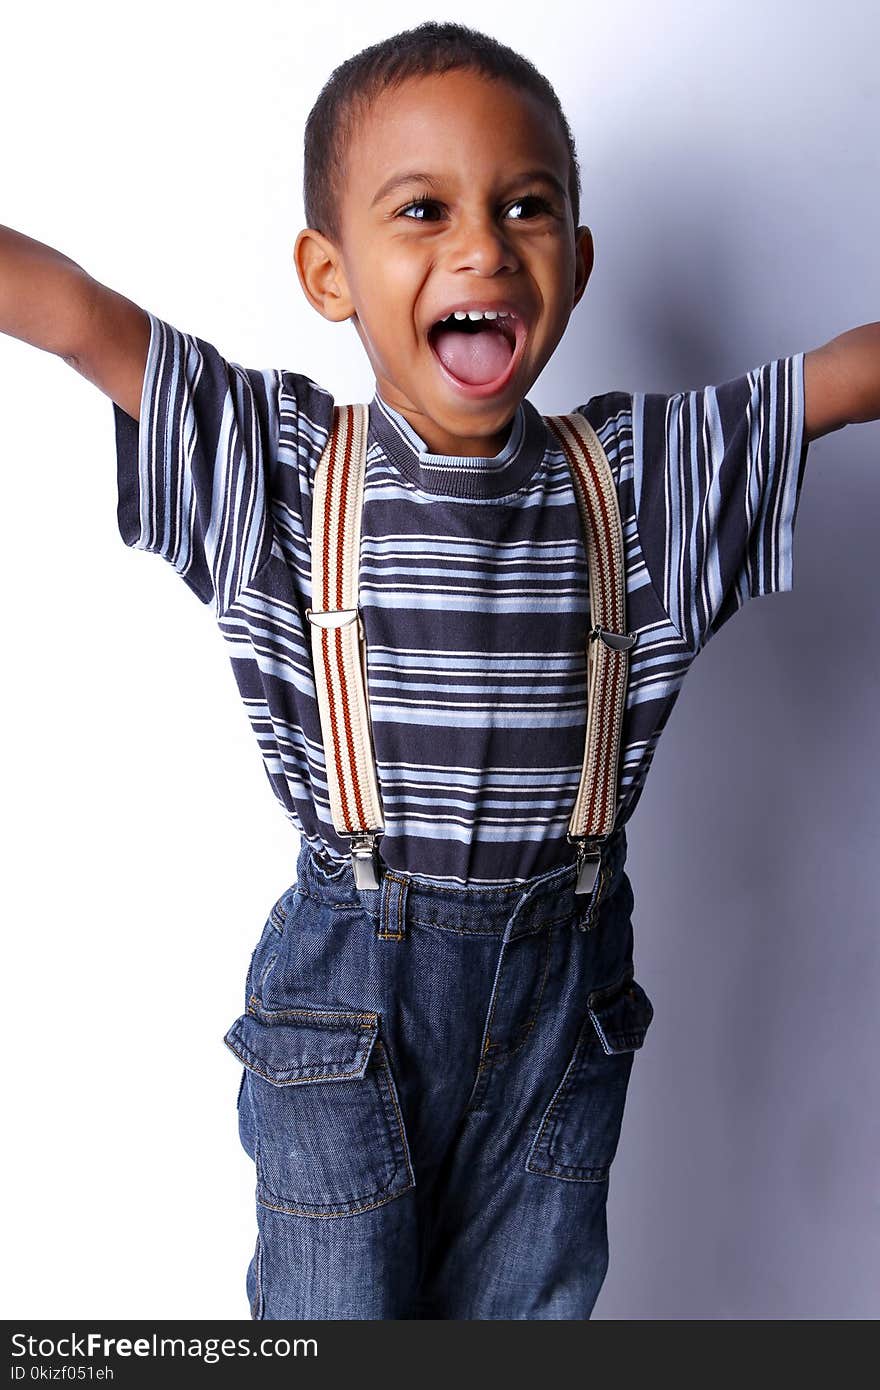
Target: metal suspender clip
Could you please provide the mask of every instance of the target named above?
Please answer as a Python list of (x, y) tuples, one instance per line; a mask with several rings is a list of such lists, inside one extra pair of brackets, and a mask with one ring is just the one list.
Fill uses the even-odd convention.
[(601, 864), (601, 855), (602, 847), (609, 837), (605, 836), (584, 836), (572, 835), (569, 831), (567, 840), (577, 846), (577, 875), (575, 887), (576, 895), (591, 894), (594, 889)]
[(380, 832), (366, 831), (357, 831), (346, 836), (350, 841), (350, 853), (355, 885), (358, 889), (378, 889), (380, 885), (378, 855), (376, 847)]
[(358, 608), (347, 610), (332, 610), (324, 611), (307, 608), (305, 612), (310, 625), (326, 628), (338, 628), (349, 624), (357, 620), (360, 636), (364, 636), (362, 619)]
[(612, 632), (599, 626), (594, 626), (589, 633), (589, 641), (600, 639), (612, 650), (629, 650), (637, 643), (638, 633), (619, 634)]

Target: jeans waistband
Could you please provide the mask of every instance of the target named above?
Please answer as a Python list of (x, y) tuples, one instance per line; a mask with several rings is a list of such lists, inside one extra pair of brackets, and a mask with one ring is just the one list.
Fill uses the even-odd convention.
[(383, 866), (378, 889), (357, 889), (349, 861), (338, 867), (328, 867), (304, 839), (298, 856), (296, 888), (308, 896), (340, 909), (360, 908), (383, 924), (382, 934), (402, 935), (408, 922), (474, 933), (514, 937), (559, 919), (582, 919), (616, 892), (623, 878), (626, 855), (626, 829), (620, 826), (603, 845), (601, 869), (592, 895), (575, 895), (576, 863), (517, 882), (503, 885), (452, 887), (422, 877)]

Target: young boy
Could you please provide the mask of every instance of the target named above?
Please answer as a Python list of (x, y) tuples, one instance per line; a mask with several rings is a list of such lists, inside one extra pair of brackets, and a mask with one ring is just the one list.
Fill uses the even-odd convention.
[(582, 523), (564, 451), (526, 395), (555, 350), (592, 273), (592, 234), (579, 223), (579, 175), (572, 136), (552, 88), (528, 61), (488, 37), (455, 24), (428, 23), (372, 46), (334, 71), (306, 123), (305, 228), (296, 240), (295, 265), (306, 297), (326, 319), (353, 322), (374, 371), (358, 572), (372, 735), (384, 816), (375, 889), (355, 882), (347, 839), (334, 829), (311, 643), (313, 480), (331, 429), (334, 400), (322, 386), (295, 371), (246, 369), (100, 284), (63, 256), (8, 229), (0, 240), (0, 329), (61, 356), (115, 401), (120, 531), (126, 544), (165, 556), (218, 621), (273, 790), (302, 838), (296, 877), (267, 918), (247, 972), (246, 1009), (225, 1038), (243, 1065), (238, 1103), (241, 1140), (256, 1164), (258, 1237), (246, 1280), (253, 1318), (588, 1319), (607, 1269), (606, 1198), (633, 1058), (653, 1017), (650, 1002), (635, 978), (624, 825), (638, 801), (657, 742), (694, 656), (748, 598), (790, 589), (792, 539), (808, 441), (850, 423), (880, 418), (880, 324), (871, 324), (715, 387), (667, 396), (612, 391), (577, 408), (598, 435), (613, 472), (625, 544), (627, 630), (635, 635), (621, 736), (618, 809), (593, 902), (575, 891), (575, 852), (566, 834), (584, 753), (589, 595)]

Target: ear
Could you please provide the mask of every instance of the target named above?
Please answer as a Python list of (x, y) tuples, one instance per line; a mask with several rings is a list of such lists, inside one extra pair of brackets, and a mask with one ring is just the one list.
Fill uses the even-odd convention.
[(294, 247), (293, 258), (302, 289), (312, 306), (324, 317), (334, 322), (339, 322), (350, 318), (355, 310), (348, 287), (340, 252), (331, 241), (315, 229), (307, 228), (299, 233)]
[(579, 302), (584, 292), (592, 271), (594, 262), (594, 246), (591, 232), (588, 227), (582, 226), (577, 229), (575, 245), (575, 279), (572, 308)]

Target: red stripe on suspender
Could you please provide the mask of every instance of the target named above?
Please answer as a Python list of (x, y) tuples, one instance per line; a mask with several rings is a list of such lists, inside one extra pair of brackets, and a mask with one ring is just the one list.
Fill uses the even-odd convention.
[[(338, 776), (344, 820), (348, 831), (367, 827), (351, 723), (350, 699), (343, 659), (342, 632), (339, 627), (335, 631), (335, 656), (340, 690), (341, 710), (358, 825), (353, 824), (348, 805), (342, 773), (341, 758), (337, 755)], [(338, 533), (336, 539), (336, 596), (337, 610), (343, 606), (343, 578), (344, 570), (346, 513), (354, 433), (354, 408), (346, 405), (346, 442), (340, 484), (340, 503), (336, 513), (338, 520)], [(334, 746), (338, 751), (339, 743), (335, 711), (331, 705), (331, 719), (334, 729)], [(357, 565), (359, 557), (352, 556), (352, 564)], [(325, 647), (329, 645), (326, 640), (329, 635), (325, 630)]]
[(340, 485), (340, 502), (336, 513), (338, 520), (338, 532), (336, 540), (336, 609), (343, 609), (343, 592), (345, 529), (346, 531), (348, 487), (351, 463), (353, 432), (353, 406), (345, 407), (347, 419), (346, 443)]
[[(331, 633), (326, 629), (321, 629), (321, 644), (333, 744), (342, 809), (347, 830), (353, 830), (349, 811), (343, 775), (343, 769), (338, 730), (338, 725), (333, 692), (329, 642)], [(340, 629), (336, 629), (337, 636)]]
[[(333, 690), (329, 640), (330, 632), (326, 628), (321, 630), (321, 645), (334, 754), (343, 815), (347, 829), (353, 829), (347, 800), (337, 718)], [(338, 415), (333, 424), (330, 453), (327, 467), (325, 517), (332, 515), (331, 503), (338, 444)], [(322, 607), (326, 612), (329, 608), (329, 585), (330, 527), (325, 523), (323, 539), (323, 582)]]
[(348, 829), (367, 829), (360, 786), (351, 725), (351, 714), (342, 656), (342, 631), (339, 627), (335, 631), (337, 660), (340, 679), (342, 707), (346, 736), (346, 743), (349, 754), (351, 776), (358, 820), (357, 827), (351, 825), (346, 814)]
[[(366, 819), (358, 773), (358, 765), (351, 724), (351, 713), (348, 689), (342, 656), (342, 629), (336, 629), (337, 660), (342, 702), (342, 708), (353, 790), (358, 823), (356, 827), (349, 825), (349, 829), (366, 828)], [(340, 491), (338, 548), (337, 553), (337, 606), (342, 608), (343, 596), (342, 584), (347, 500), (355, 424), (355, 408), (349, 404), (346, 408), (347, 414), (347, 432), (345, 456)], [(356, 553), (352, 558), (352, 566), (359, 566), (359, 557)]]
[(338, 447), (338, 408), (334, 408), (334, 420), (331, 427), (331, 445), (325, 484), (325, 522), (322, 542), (323, 558), (323, 577), (322, 610), (327, 611), (330, 605), (329, 574), (330, 550), (330, 527), (326, 523), (326, 518), (332, 515), (331, 501)]

